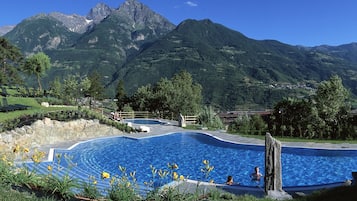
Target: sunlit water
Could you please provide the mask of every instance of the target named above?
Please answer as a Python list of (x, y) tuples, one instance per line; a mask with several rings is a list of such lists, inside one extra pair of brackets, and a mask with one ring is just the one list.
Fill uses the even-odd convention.
[[(184, 175), (188, 179), (207, 181), (213, 179), (215, 183), (224, 183), (228, 175), (232, 175), (235, 181), (243, 185), (254, 186), (257, 184), (251, 181), (250, 176), (255, 166), (260, 166), (264, 175), (264, 146), (242, 145), (218, 140), (205, 134), (188, 132), (189, 133), (178, 133), (141, 139), (135, 139), (123, 137), (115, 137), (98, 139), (79, 144), (70, 150), (55, 150), (55, 153), (65, 153), (73, 157), (72, 161), (78, 165), (75, 168), (77, 172), (84, 172), (88, 175), (99, 175), (103, 171), (109, 172), (112, 175), (120, 175), (119, 165), (125, 167), (128, 173), (136, 170), (136, 177), (139, 183), (147, 182), (151, 180), (153, 176), (150, 169), (150, 164), (158, 169), (168, 169), (167, 163), (175, 163), (180, 167), (175, 171), (180, 175)], [(344, 181), (351, 178), (351, 171), (357, 171), (357, 151), (345, 150), (326, 150), (295, 148), (283, 148), (282, 161), (283, 186), (299, 186), (324, 184)], [(208, 160), (214, 168), (207, 179), (200, 169), (204, 167), (203, 160)]]

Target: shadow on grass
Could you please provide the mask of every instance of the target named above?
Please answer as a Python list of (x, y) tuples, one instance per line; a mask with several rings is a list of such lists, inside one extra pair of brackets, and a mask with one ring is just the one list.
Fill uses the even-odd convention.
[(308, 196), (295, 199), (298, 201), (335, 201), (339, 200), (344, 201), (356, 201), (357, 199), (357, 187), (356, 185), (354, 186), (345, 186), (337, 187), (332, 189), (316, 192)]

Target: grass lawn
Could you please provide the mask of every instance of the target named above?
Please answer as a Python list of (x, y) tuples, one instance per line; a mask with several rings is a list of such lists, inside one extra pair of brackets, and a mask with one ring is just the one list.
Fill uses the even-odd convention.
[(9, 112), (0, 112), (0, 122), (10, 119), (13, 119), (26, 114), (31, 114), (47, 112), (61, 110), (69, 110), (78, 108), (74, 106), (72, 107), (44, 107), (39, 104), (34, 98), (22, 97), (17, 97), (11, 96), (6, 98), (9, 105), (18, 104), (29, 106), (30, 107), (26, 110), (21, 110)]
[[(280, 141), (285, 142), (306, 142), (325, 143), (339, 144), (344, 143), (357, 144), (357, 140), (324, 140), (312, 139), (294, 138), (290, 137), (286, 137), (272, 136), (275, 138)], [(230, 133), (233, 135), (239, 135), (245, 137), (263, 140), (265, 140), (265, 136), (263, 135), (251, 135), (236, 133)], [(187, 125), (186, 129), (201, 130), (202, 128), (202, 126), (198, 125)]]
[[(322, 143), (326, 143), (339, 144), (344, 143), (357, 144), (357, 140), (324, 140), (312, 139), (294, 138), (286, 137), (272, 136), (275, 138), (280, 141), (285, 142), (309, 142)], [(265, 136), (259, 135), (261, 136), (255, 135), (238, 134), (244, 137), (246, 137), (258, 139), (264, 140), (265, 138)]]
[(40, 197), (42, 196), (38, 196), (33, 192), (21, 191), (13, 189), (10, 186), (3, 184), (1, 185), (0, 186), (0, 200), (3, 201), (56, 201), (58, 200), (48, 197), (50, 196), (44, 197), (46, 196)]

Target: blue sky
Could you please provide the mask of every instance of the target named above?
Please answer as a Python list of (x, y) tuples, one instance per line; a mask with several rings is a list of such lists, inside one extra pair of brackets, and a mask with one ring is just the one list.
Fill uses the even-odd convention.
[[(339, 45), (353, 42), (357, 42), (357, 0), (188, 0), (139, 0), (157, 13), (163, 16), (176, 25), (186, 19), (211, 19), (213, 22), (221, 24), (229, 28), (240, 32), (250, 38), (258, 40), (269, 39), (277, 40), (287, 44), (296, 45), (312, 46), (321, 45)], [(22, 20), (31, 16), (41, 13), (59, 12), (67, 14), (73, 14), (86, 15), (90, 9), (100, 2), (104, 3), (113, 8), (118, 8), (125, 0), (5, 0), (1, 2), (0, 17), (0, 26), (17, 24)]]

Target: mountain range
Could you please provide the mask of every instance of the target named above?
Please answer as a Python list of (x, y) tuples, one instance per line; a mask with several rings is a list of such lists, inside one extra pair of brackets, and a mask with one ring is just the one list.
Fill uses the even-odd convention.
[[(26, 55), (43, 50), (51, 59), (52, 67), (43, 78), (46, 87), (56, 76), (62, 79), (71, 74), (85, 76), (95, 70), (101, 74), (106, 88), (106, 94), (112, 98), (115, 93), (115, 89), (119, 80), (124, 80), (125, 88), (128, 94), (135, 92), (138, 87), (148, 84), (153, 84), (163, 77), (170, 78), (176, 73), (185, 70), (190, 73), (195, 81), (202, 85), (204, 102), (224, 110), (248, 108), (263, 108), (272, 107), (274, 103), (287, 96), (302, 97), (313, 93), (317, 83), (327, 79), (336, 74), (341, 77), (346, 88), (350, 90), (353, 95), (357, 95), (357, 42), (338, 46), (324, 46), (310, 47), (294, 46), (274, 40), (256, 40), (249, 38), (238, 32), (208, 19), (202, 20), (187, 19), (176, 26), (137, 0), (126, 0), (119, 8), (113, 9), (104, 4), (98, 4), (90, 10), (87, 16), (73, 15), (67, 15), (59, 13), (41, 14), (25, 19), (14, 27), (3, 36), (19, 48)], [(29, 79), (29, 83), (34, 82)]]

